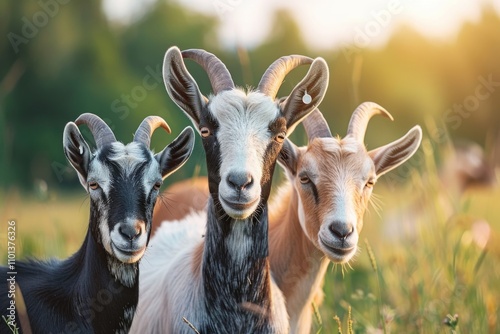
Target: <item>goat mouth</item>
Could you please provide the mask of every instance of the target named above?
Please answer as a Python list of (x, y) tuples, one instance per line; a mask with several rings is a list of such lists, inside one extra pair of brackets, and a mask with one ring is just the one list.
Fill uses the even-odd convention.
[(144, 252), (146, 247), (142, 247), (138, 249), (124, 249), (120, 248), (114, 244), (112, 244), (112, 247), (115, 253), (118, 257), (119, 259), (124, 258), (134, 259), (134, 258), (142, 256)]
[(251, 208), (258, 202), (259, 198), (259, 197), (249, 202), (244, 203), (238, 202), (233, 202), (225, 199), (221, 196), (220, 195), (221, 202), (233, 210), (238, 211), (243, 211), (247, 210)]
[(330, 244), (326, 242), (321, 238), (319, 238), (320, 243), (323, 248), (334, 255), (335, 259), (331, 259), (335, 262), (344, 262), (348, 261), (348, 260), (354, 252), (356, 248), (356, 246), (351, 247), (347, 248), (339, 248), (331, 246)]

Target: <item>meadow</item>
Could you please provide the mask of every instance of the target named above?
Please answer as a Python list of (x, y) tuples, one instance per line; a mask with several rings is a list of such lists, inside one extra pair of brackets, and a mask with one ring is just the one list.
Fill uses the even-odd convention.
[[(364, 227), (361, 233), (359, 255), (348, 265), (330, 265), (324, 286), (324, 302), (317, 308), (314, 333), (499, 333), (500, 303), (500, 211), (497, 206), (500, 201), (500, 190), (497, 186), (469, 188), (463, 192), (454, 191), (442, 183), (436, 162), (443, 152), (434, 152), (427, 138), (423, 140), (421, 159), (413, 163), (403, 179), (386, 176), (376, 184), (374, 203), (365, 217)], [(7, 254), (7, 221), (16, 221), (16, 258), (37, 257), (66, 257), (78, 249), (86, 233), (89, 205), (87, 197), (82, 188), (77, 194), (51, 191), (26, 194), (14, 190), (0, 194), (2, 228), (0, 232), (0, 255)], [(6, 263), (7, 257), (2, 255), (0, 263)]]

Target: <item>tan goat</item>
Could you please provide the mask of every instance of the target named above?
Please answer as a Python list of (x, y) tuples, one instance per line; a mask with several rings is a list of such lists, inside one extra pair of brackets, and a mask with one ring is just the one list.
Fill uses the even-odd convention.
[[(346, 263), (356, 254), (358, 237), (363, 225), (363, 217), (374, 185), (378, 177), (398, 166), (411, 157), (419, 146), (422, 135), (420, 127), (416, 126), (400, 139), (384, 146), (368, 152), (363, 143), (364, 134), (369, 120), (373, 115), (379, 114), (392, 119), (391, 115), (381, 107), (374, 103), (367, 102), (359, 106), (353, 113), (345, 139), (333, 138), (326, 122), (318, 110), (303, 121), (310, 142), (307, 147), (297, 147), (286, 139), (279, 160), (286, 173), (289, 182), (282, 186), (270, 205), (270, 258), (273, 275), (286, 300), (292, 333), (309, 333), (311, 327), (312, 313), (311, 303), (316, 294), (320, 293), (326, 269), (330, 260), (335, 263)], [(198, 204), (208, 197), (202, 177), (195, 181), (184, 181), (166, 192), (169, 197), (176, 198), (177, 193), (186, 197), (180, 213), (175, 207), (167, 212), (165, 206), (160, 206), (161, 218), (173, 214), (180, 215), (189, 213), (189, 199), (196, 199)]]

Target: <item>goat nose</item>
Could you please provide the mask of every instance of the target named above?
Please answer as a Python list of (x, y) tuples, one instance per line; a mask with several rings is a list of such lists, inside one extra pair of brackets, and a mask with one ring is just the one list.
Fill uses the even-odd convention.
[(141, 229), (139, 224), (123, 224), (119, 227), (119, 231), (121, 235), (125, 238), (129, 240), (133, 240), (139, 236), (141, 235)]
[(351, 235), (354, 231), (353, 225), (351, 224), (338, 221), (334, 222), (329, 225), (329, 229), (332, 233), (334, 235), (341, 240), (344, 240)]
[(246, 188), (250, 188), (252, 186), (253, 182), (253, 178), (251, 174), (249, 173), (232, 173), (227, 176), (227, 183), (233, 188), (237, 190), (242, 190)]

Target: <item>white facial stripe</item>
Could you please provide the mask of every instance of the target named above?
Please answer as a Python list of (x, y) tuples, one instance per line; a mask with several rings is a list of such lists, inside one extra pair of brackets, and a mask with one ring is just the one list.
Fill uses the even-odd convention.
[(298, 198), (298, 216), (301, 227), (305, 234), (308, 235), (306, 224), (307, 220), (306, 219), (304, 208), (301, 197), (299, 195)]
[(209, 109), (213, 117), (217, 119), (219, 126), (217, 137), (220, 145), (221, 159), (220, 175), (222, 180), (220, 190), (222, 196), (229, 195), (232, 190), (224, 183), (228, 173), (251, 173), (255, 185), (251, 189), (250, 197), (256, 197), (260, 192), (260, 183), (262, 176), (265, 150), (272, 139), (269, 130), (269, 124), (279, 116), (279, 110), (276, 105), (269, 97), (257, 92), (251, 92), (247, 95), (239, 90), (230, 90), (213, 97)]
[(156, 181), (160, 181), (162, 179), (161, 176), (159, 164), (155, 158), (154, 157), (152, 153), (151, 154), (151, 163), (144, 169), (143, 180), (144, 196), (148, 196), (153, 186)]
[(109, 169), (109, 167), (96, 159), (91, 161), (89, 168), (89, 173), (86, 181), (92, 181), (98, 183), (100, 188), (104, 191), (105, 194), (109, 194), (111, 183), (111, 172)]

